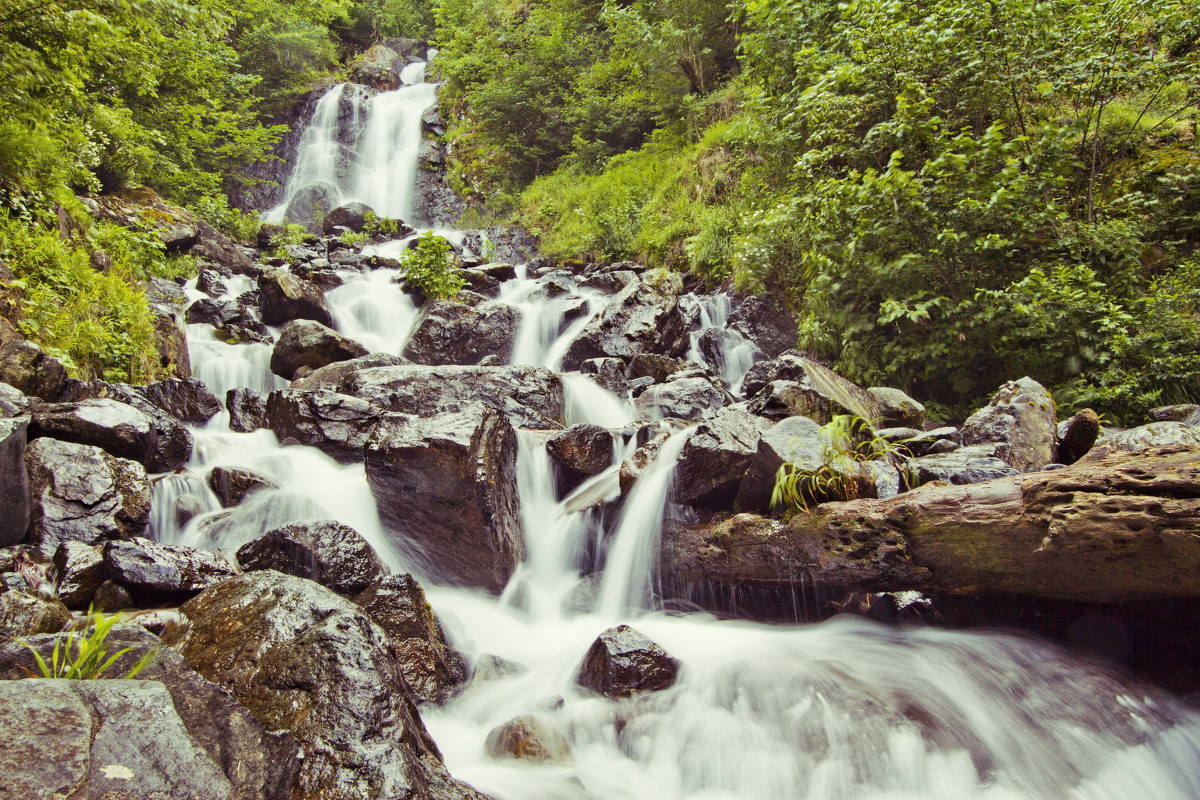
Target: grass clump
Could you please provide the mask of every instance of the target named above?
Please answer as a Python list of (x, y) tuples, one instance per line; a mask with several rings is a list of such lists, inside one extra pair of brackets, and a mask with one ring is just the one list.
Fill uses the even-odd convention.
[[(40, 674), (30, 672), (32, 678), (79, 680), (91, 680), (100, 679), (122, 655), (131, 651), (133, 647), (126, 647), (110, 655), (106, 641), (114, 625), (123, 618), (120, 614), (104, 615), (89, 608), (85, 628), (71, 631), (64, 637), (60, 636), (56, 638), (50, 660), (46, 660), (35, 648), (26, 644), (37, 664)], [(150, 648), (121, 679), (134, 679), (154, 658), (156, 651)]]

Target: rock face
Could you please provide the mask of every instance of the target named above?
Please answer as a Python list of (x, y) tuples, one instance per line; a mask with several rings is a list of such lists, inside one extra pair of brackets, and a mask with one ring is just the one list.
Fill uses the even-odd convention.
[(388, 572), (368, 542), (353, 528), (332, 520), (296, 523), (275, 529), (239, 548), (237, 552), (238, 561), (244, 571), (268, 569), (312, 580), (341, 594), (348, 594), (361, 591)]
[(353, 603), (312, 582), (270, 571), (242, 575), (211, 588), (181, 608), (193, 624), (178, 648), (190, 666), (206, 678), (226, 688), (269, 730), (287, 729), (303, 747), (304, 756), (292, 798), (343, 798), (347, 800), (486, 800), (482, 795), (449, 777), (436, 746), (422, 724), (395, 659), (391, 655), (386, 634)]
[(16, 544), (23, 540), (29, 527), (31, 510), (29, 477), (26, 465), (25, 453), (29, 417), (14, 417), (0, 420), (0, 547)]
[(797, 317), (772, 295), (755, 295), (739, 300), (729, 316), (729, 327), (753, 342), (770, 358), (775, 358), (796, 345), (798, 324)]
[(680, 664), (657, 644), (627, 625), (619, 625), (602, 633), (592, 645), (585, 656), (577, 678), (578, 685), (613, 699), (618, 699), (640, 693), (662, 690), (674, 685)]
[(1022, 472), (1039, 469), (1055, 459), (1056, 426), (1054, 403), (1048, 392), (1034, 380), (1026, 377), (1004, 384), (996, 393), (987, 406), (974, 413), (964, 424), (960, 432), (964, 445), (997, 443), (996, 456)]
[(797, 385), (788, 387), (787, 398), (789, 415), (803, 415), (811, 418), (820, 424), (826, 424), (837, 414), (852, 414), (868, 421), (876, 420), (879, 415), (878, 403), (871, 394), (825, 367), (795, 351), (787, 351), (773, 361), (759, 362), (750, 369), (743, 382), (743, 391), (747, 397), (753, 397), (776, 381), (788, 381)]
[[(153, 682), (169, 691), (173, 708), (161, 710), (164, 716), (178, 715), (193, 746), (217, 765), (231, 786), (230, 797), (236, 800), (288, 800), (300, 763), (297, 745), (289, 734), (268, 733), (226, 690), (207, 681), (187, 666), (182, 657), (155, 636), (135, 625), (116, 625), (105, 640), (112, 652), (129, 647), (131, 651), (119, 657), (107, 674), (119, 676), (126, 674), (148, 650), (156, 653), (134, 683)], [(37, 669), (28, 648), (14, 643), (0, 648), (0, 677), (23, 688), (33, 685), (15, 680), (26, 676), (25, 669)], [(110, 720), (115, 729), (144, 744), (137, 716), (130, 718), (115, 716)], [(28, 637), (27, 643), (49, 661), (56, 641), (61, 642), (62, 637), (50, 635)], [(126, 681), (79, 681), (73, 685), (133, 686)], [(137, 798), (158, 797), (138, 791)], [(185, 795), (188, 800), (209, 795)], [(150, 744), (151, 752), (166, 756)], [(163, 762), (159, 767), (170, 766), (172, 762)]]
[(425, 302), (415, 330), (404, 352), (405, 356), (418, 364), (441, 365), (475, 365), (488, 356), (496, 356), (503, 364), (509, 361), (521, 316), (513, 307), (498, 303), (484, 303), (476, 307), (446, 300), (433, 300)]
[(533, 429), (559, 429), (563, 427), (565, 408), (562, 381), (549, 370), (525, 366), (503, 366), (493, 367), (404, 365), (366, 369), (352, 373), (343, 380), (339, 390), (390, 411), (424, 416), (461, 411), (470, 405), (478, 403), (503, 413), (514, 426)]
[(93, 545), (110, 539), (125, 539), (140, 535), (148, 523), (150, 507), (150, 491), (144, 467), (135, 462), (110, 456), (99, 448), (43, 438), (30, 443), (26, 448), (32, 503), (29, 541), (49, 558), (61, 542), (72, 539)]
[(744, 475), (757, 452), (761, 435), (772, 427), (770, 422), (738, 408), (725, 408), (697, 427), (684, 446), (675, 473), (675, 498), (677, 502), (712, 510), (731, 508)]
[(950, 592), (1010, 594), (1101, 603), (1168, 597), (1200, 597), (1200, 541), (1192, 534), (1200, 516), (1195, 487), (1200, 477), (1200, 446), (1175, 446), (1089, 458), (1059, 470), (1006, 477), (979, 484), (925, 486), (886, 500), (869, 499), (821, 505), (812, 514), (798, 514), (785, 525), (745, 515), (704, 530), (664, 533), (662, 572), (675, 582), (710, 581), (724, 587), (791, 586), (863, 587), (880, 591), (929, 588)]
[(498, 412), (476, 405), (465, 410), (424, 419), (403, 415), (384, 416), (365, 449), (367, 480), (378, 503), (381, 520), (390, 530), (406, 532), (421, 550), (431, 572), (452, 584), (500, 591), (524, 556), (515, 480), (516, 436), (514, 429)]
[(169, 545), (139, 537), (129, 541), (111, 541), (104, 548), (104, 558), (106, 573), (130, 591), (134, 599), (147, 604), (166, 601), (178, 601), (195, 594), (234, 575), (234, 570), (223, 558), (209, 551), (178, 545)]
[(317, 447), (339, 461), (350, 462), (363, 460), (362, 447), (370, 437), (381, 412), (378, 407), (363, 399), (329, 391), (302, 392), (287, 389), (273, 392), (267, 397), (265, 409), (266, 425), (282, 440), (291, 438), (303, 444)]
[(303, 319), (313, 320), (331, 328), (335, 325), (321, 290), (313, 284), (298, 277), (283, 269), (274, 269), (264, 272), (258, 281), (263, 322), (269, 325), (278, 325), (292, 320)]
[(565, 737), (554, 727), (541, 718), (533, 715), (522, 715), (507, 722), (490, 731), (485, 742), (485, 748), (491, 757), (519, 759), (535, 762), (563, 762), (571, 760), (571, 749)]
[(46, 401), (53, 401), (58, 399), (64, 389), (68, 377), (65, 369), (61, 363), (48, 355), (40, 347), (22, 338), (4, 343), (0, 348), (0, 380), (16, 388), (27, 395), (38, 397)]
[(613, 458), (613, 438), (609, 431), (597, 425), (579, 423), (551, 437), (547, 442), (548, 453), (560, 472), (563, 492), (568, 492), (580, 485), (588, 478), (598, 474), (611, 465)]
[(1172, 422), (1157, 422), (1119, 432), (1106, 437), (1096, 444), (1087, 455), (1087, 459), (1100, 458), (1111, 453), (1136, 453), (1150, 448), (1174, 445), (1184, 445), (1193, 446), (1200, 445), (1200, 428), (1182, 423)]
[(235, 796), (230, 780), (206, 752), (190, 736), (164, 684), (152, 681), (91, 681), (35, 680), (31, 681), (0, 681), (0, 701), (7, 713), (0, 717), (0, 733), (7, 745), (0, 752), (0, 769), (5, 776), (5, 796), (15, 798), (80, 796), (75, 791), (84, 786), (89, 797), (152, 797), (164, 800), (190, 800), (199, 796), (211, 800), (232, 800)]
[(646, 282), (631, 272), (616, 273), (625, 284), (601, 314), (589, 322), (567, 351), (562, 364), (566, 370), (577, 369), (584, 360), (606, 357), (617, 357), (628, 359), (641, 352), (658, 352), (670, 355), (681, 355), (686, 346), (687, 325), (679, 309), (678, 298), (681, 285), (669, 278), (656, 282)]
[(333, 363), (357, 358), (367, 355), (366, 348), (320, 323), (309, 320), (295, 320), (284, 325), (272, 352), (270, 367), (272, 372), (289, 380), (295, 377), (297, 371), (302, 368), (316, 369)]
[(396, 89), (400, 86), (399, 72), (406, 62), (397, 52), (382, 44), (376, 44), (354, 60), (350, 67), (349, 77), (352, 82), (372, 87), (380, 91), (388, 91)]
[(417, 700), (441, 704), (460, 688), (467, 680), (467, 665), (462, 656), (451, 646), (420, 585), (409, 574), (385, 576), (353, 599), (367, 615), (385, 631), (392, 643), (404, 677)]

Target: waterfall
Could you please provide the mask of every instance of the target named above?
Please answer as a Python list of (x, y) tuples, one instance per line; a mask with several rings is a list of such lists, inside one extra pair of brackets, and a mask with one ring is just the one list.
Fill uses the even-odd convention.
[[(886, 627), (847, 616), (816, 625), (776, 626), (654, 611), (645, 602), (673, 474), (691, 429), (673, 432), (627, 494), (620, 491), (618, 469), (637, 447), (631, 405), (582, 374), (563, 374), (567, 423), (593, 423), (613, 432), (611, 465), (560, 498), (545, 431), (519, 431), (516, 477), (527, 557), (500, 598), (426, 582), (427, 594), (457, 648), (471, 661), (494, 655), (514, 665), (506, 674), (478, 674), (459, 698), (420, 712), (453, 774), (500, 800), (1127, 800), (1195, 800), (1200, 794), (1200, 716), (1166, 695), (1118, 679), (1047, 644), (1014, 636)], [(152, 531), (156, 538), (228, 551), (280, 523), (329, 517), (361, 532), (395, 570), (413, 571), (403, 552), (390, 546), (361, 464), (340, 464), (311, 447), (281, 444), (271, 432), (234, 433), (220, 414), (208, 427), (193, 427), (197, 451), (188, 469), (154, 483)], [(318, 102), (288, 186), (289, 197), (307, 185), (329, 185), (340, 199), (361, 199), (388, 216), (408, 213), (421, 112), (434, 98), (417, 65), (407, 70), (403, 89), (378, 95), (343, 83)], [(519, 265), (516, 278), (501, 284), (498, 298), (521, 312), (512, 362), (557, 369), (571, 342), (608, 301), (562, 272), (536, 277)], [(668, 690), (617, 702), (592, 695), (575, 684), (582, 656), (602, 630), (626, 621), (659, 644), (682, 663), (679, 681)], [(395, 270), (342, 271), (343, 285), (327, 295), (339, 329), (374, 352), (402, 353), (418, 311), (394, 280)], [(220, 343), (206, 326), (190, 326), (189, 341), (196, 374), (218, 394), (239, 386), (268, 391), (286, 384), (269, 372), (270, 346)], [(728, 297), (699, 297), (690, 353), (736, 387), (758, 355), (752, 345), (728, 330)], [(489, 758), (484, 743), (491, 729), (521, 715), (535, 715), (569, 742), (571, 760), (545, 764)], [(234, 509), (223, 508), (204, 480), (214, 465), (250, 469), (282, 487), (260, 489)], [(393, 255), (404, 245), (393, 241), (376, 251)], [(249, 287), (231, 284), (231, 296)]]

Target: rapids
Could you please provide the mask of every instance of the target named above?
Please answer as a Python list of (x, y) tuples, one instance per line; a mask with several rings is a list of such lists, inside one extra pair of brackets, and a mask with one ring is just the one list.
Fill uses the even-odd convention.
[[(520, 432), (517, 481), (527, 556), (500, 597), (440, 586), (437, 574), (418, 574), (454, 643), (472, 663), (486, 655), (502, 658), (510, 668), (480, 672), (456, 700), (421, 711), (453, 774), (502, 800), (1115, 800), (1193, 800), (1200, 796), (1200, 717), (1166, 693), (1122, 680), (1049, 644), (1013, 635), (890, 628), (849, 616), (811, 625), (768, 625), (656, 610), (652, 567), (662, 518), (675, 512), (670, 497), (673, 468), (690, 430), (673, 432), (628, 497), (620, 501), (615, 470), (635, 447), (632, 405), (577, 373), (565, 375), (570, 422), (592, 422), (613, 431), (614, 465), (560, 500), (542, 432)], [(195, 432), (196, 454), (188, 470), (155, 483), (153, 534), (162, 541), (187, 543), (228, 552), (272, 526), (300, 520), (333, 517), (359, 530), (394, 569), (413, 571), (404, 549), (381, 525), (362, 465), (340, 465), (311, 447), (281, 445), (269, 431), (234, 433), (223, 414)], [(361, 199), (387, 215), (404, 216), (411, 207), (420, 115), (436, 92), (414, 69), (405, 74), (410, 86), (373, 96), (361, 87), (338, 85), (320, 101), (304, 139), (287, 193), (319, 183), (334, 187), (340, 200)], [(669, 690), (619, 702), (591, 696), (574, 684), (582, 655), (601, 630), (628, 621), (682, 662), (681, 679)], [(523, 266), (499, 296), (523, 314), (512, 362), (557, 368), (570, 341), (605, 304), (605, 296), (577, 288), (553, 297)], [(401, 353), (419, 312), (385, 269), (365, 275), (354, 273), (327, 297), (340, 330), (375, 352)], [(188, 336), (195, 373), (220, 396), (236, 386), (266, 391), (284, 384), (268, 371), (269, 346), (225, 344), (193, 325)], [(491, 728), (522, 714), (537, 714), (567, 737), (572, 759), (545, 765), (489, 758), (483, 745)], [(740, 337), (713, 337), (706, 357), (698, 339), (705, 329), (723, 329), (729, 299), (705, 298), (693, 334), (693, 358), (708, 361), (735, 388), (757, 355)], [(222, 511), (202, 478), (215, 465), (252, 468), (284, 488), (261, 491), (243, 506)], [(582, 299), (587, 313), (564, 325), (563, 310)], [(196, 513), (189, 521), (176, 512), (183, 503)]]

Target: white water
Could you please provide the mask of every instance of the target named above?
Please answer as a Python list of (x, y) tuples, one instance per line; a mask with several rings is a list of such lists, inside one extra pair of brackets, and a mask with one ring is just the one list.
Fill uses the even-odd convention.
[[(688, 433), (682, 430), (666, 442), (623, 503), (614, 502), (617, 466), (631, 453), (630, 437), (617, 434), (614, 465), (564, 499), (556, 498), (544, 432), (521, 432), (517, 476), (528, 557), (501, 598), (428, 584), (429, 596), (457, 647), (472, 660), (489, 653), (511, 661), (518, 672), (477, 682), (444, 707), (421, 712), (454, 774), (502, 800), (1126, 800), (1194, 800), (1200, 796), (1200, 719), (1163, 694), (1123, 685), (1047, 645), (1023, 639), (927, 629), (891, 629), (849, 617), (801, 627), (722, 622), (701, 614), (671, 616), (642, 610), (675, 461)], [(271, 433), (231, 434), (220, 419), (195, 432), (198, 452), (188, 472), (163, 478), (154, 488), (154, 530), (164, 540), (196, 543), (227, 551), (281, 522), (322, 517), (337, 518), (361, 531), (396, 569), (406, 568), (402, 553), (389, 550), (361, 465), (339, 465), (310, 447), (281, 447)], [(601, 630), (629, 621), (682, 662), (680, 680), (669, 690), (619, 703), (591, 696), (574, 684), (582, 656)], [(376, 350), (400, 352), (414, 313), (411, 304), (380, 271), (329, 293), (341, 329)], [(562, 324), (561, 309), (580, 293), (534, 298), (540, 286), (523, 274), (502, 288), (502, 297), (522, 309), (527, 326), (513, 353), (518, 362), (555, 366), (578, 327)], [(566, 737), (573, 755), (567, 763), (539, 764), (489, 758), (483, 744), (492, 728), (521, 714), (535, 714)], [(236, 384), (268, 388), (276, 384), (259, 349), (215, 343), (194, 330), (190, 346), (198, 375), (222, 392)], [(620, 429), (631, 423), (629, 405), (576, 374), (564, 376), (570, 420)], [(217, 464), (252, 468), (284, 485), (283, 491), (262, 490), (232, 513), (220, 512), (202, 477)], [(180, 527), (173, 509), (190, 495), (201, 515)], [(719, 307), (702, 319), (697, 332), (721, 319)], [(740, 372), (716, 365), (729, 381)]]
[[(690, 348), (686, 358), (712, 368), (728, 385), (733, 393), (740, 393), (742, 383), (748, 371), (762, 355), (758, 347), (735, 330), (727, 327), (731, 306), (729, 294), (719, 293), (705, 296), (692, 296), (699, 309), (698, 320), (690, 334)], [(718, 346), (715, 359), (706, 358), (700, 346), (701, 335), (710, 330), (719, 332)]]

